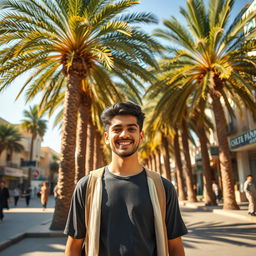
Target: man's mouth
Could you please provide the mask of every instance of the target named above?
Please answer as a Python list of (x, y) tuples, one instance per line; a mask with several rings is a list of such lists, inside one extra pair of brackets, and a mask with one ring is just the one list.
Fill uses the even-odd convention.
[(120, 141), (115, 142), (119, 145), (124, 146), (132, 144), (134, 142), (131, 140), (124, 140)]

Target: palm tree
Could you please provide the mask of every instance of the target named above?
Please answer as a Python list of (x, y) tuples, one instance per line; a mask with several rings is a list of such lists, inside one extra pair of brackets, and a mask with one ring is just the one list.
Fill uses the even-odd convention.
[[(31, 138), (30, 151), (29, 160), (31, 161), (33, 160), (34, 146), (34, 142), (35, 140), (38, 136), (42, 138), (45, 134), (47, 129), (47, 124), (46, 126), (47, 121), (43, 119), (39, 113), (38, 106), (34, 105), (33, 107), (29, 106), (29, 110), (25, 110), (24, 113), (25, 118), (26, 119), (22, 120), (21, 127), (31, 134)], [(32, 170), (33, 169), (29, 168), (29, 175), (28, 180), (30, 186), (32, 171)]]
[(187, 122), (184, 118), (182, 121), (181, 133), (181, 137), (183, 152), (184, 157), (185, 161), (185, 165), (186, 181), (187, 193), (187, 197), (189, 202), (195, 202), (197, 201), (196, 194), (193, 188), (193, 182), (192, 167), (190, 154), (189, 143), (189, 135)]
[(166, 134), (165, 135), (163, 131), (162, 134), (162, 142), (163, 152), (164, 168), (163, 173), (164, 171), (165, 177), (169, 180), (171, 180), (171, 175), (170, 158), (170, 154), (169, 145), (170, 143)]
[(216, 199), (212, 189), (212, 180), (211, 173), (210, 169), (211, 169), (210, 165), (210, 161), (207, 144), (208, 141), (205, 129), (205, 127), (202, 120), (199, 119), (201, 119), (200, 117), (197, 121), (198, 123), (196, 130), (197, 128), (197, 133), (200, 143), (201, 152), (202, 158), (203, 176), (204, 190), (204, 199), (205, 205), (216, 205)]
[(209, 142), (208, 140), (207, 133), (211, 130), (213, 130), (213, 125), (210, 119), (205, 115), (205, 110), (204, 112), (205, 106), (203, 101), (202, 104), (199, 103), (198, 107), (194, 112), (191, 117), (190, 123), (193, 130), (196, 134), (199, 140), (199, 143), (201, 151), (202, 161), (203, 174), (204, 194), (204, 199), (205, 205), (217, 205), (215, 195), (212, 189), (212, 177), (213, 179), (211, 172), (210, 159), (208, 150), (208, 146)]
[[(90, 0), (86, 1), (80, 0), (69, 1), (63, 0), (37, 0), (25, 1), (3, 0), (1, 4), (2, 13), (0, 22), (1, 28), (0, 44), (2, 45), (0, 60), (1, 89), (6, 87), (24, 72), (30, 70), (34, 72), (22, 88), (21, 92), (28, 87), (28, 99), (32, 98), (35, 94), (43, 88), (47, 91), (45, 98), (53, 91), (58, 89), (67, 83), (65, 94), (60, 165), (58, 185), (60, 196), (57, 201), (51, 229), (63, 229), (65, 224), (71, 196), (73, 191), (74, 177), (73, 172), (75, 165), (75, 154), (77, 119), (81, 90), (88, 92), (93, 79), (101, 90), (106, 91), (106, 86), (110, 84), (111, 80), (106, 70), (110, 70), (132, 88), (138, 82), (138, 76), (147, 82), (153, 76), (142, 67), (142, 63), (156, 66), (152, 49), (158, 49), (159, 45), (145, 33), (138, 29), (137, 24), (142, 23), (155, 23), (157, 19), (148, 13), (136, 14), (128, 13), (121, 15), (121, 13), (139, 2), (135, 0), (124, 0), (120, 1), (106, 0)], [(10, 40), (12, 42), (11, 51), (9, 44)]]
[[(176, 44), (176, 48), (169, 49), (169, 55), (161, 61), (159, 80), (155, 87), (161, 85), (164, 91), (159, 107), (166, 115), (170, 114), (167, 103), (170, 99), (170, 96), (175, 94), (178, 90), (182, 91), (181, 97), (177, 99), (177, 103), (186, 101), (193, 94), (193, 99), (190, 106), (189, 111), (193, 112), (200, 100), (211, 101), (214, 115), (220, 153), (219, 156), (223, 181), (224, 209), (239, 209), (235, 200), (233, 174), (226, 130), (226, 123), (222, 101), (231, 109), (229, 98), (238, 106), (242, 103), (254, 112), (256, 112), (255, 103), (253, 92), (256, 88), (255, 83), (251, 80), (251, 75), (256, 73), (254, 57), (248, 57), (247, 53), (250, 49), (245, 50), (242, 46), (244, 37), (243, 33), (243, 29), (246, 23), (250, 21), (256, 14), (252, 13), (243, 19), (241, 19), (244, 9), (233, 22), (229, 25), (229, 17), (234, 5), (234, 1), (230, 0), (209, 0), (209, 6), (207, 9), (203, 0), (189, 0), (187, 3), (187, 9), (181, 8), (180, 11), (187, 23), (187, 26), (182, 25), (175, 17), (164, 21), (165, 30), (157, 30), (155, 34)], [(178, 115), (183, 112), (185, 105), (181, 106), (175, 114)]]
[(50, 173), (49, 178), (50, 189), (51, 193), (53, 192), (54, 188), (55, 184), (56, 185), (54, 181), (54, 175), (58, 172), (59, 166), (59, 157), (57, 155), (53, 155), (52, 158), (52, 160), (49, 166)]
[(173, 139), (174, 148), (174, 152), (176, 167), (176, 171), (178, 190), (178, 194), (179, 200), (183, 201), (186, 200), (185, 187), (185, 185), (183, 175), (183, 167), (181, 157), (181, 152), (179, 138), (179, 131), (177, 127), (175, 127), (175, 133)]
[[(145, 130), (146, 135), (144, 139), (143, 148), (143, 153), (142, 158), (149, 160), (149, 164), (151, 169), (159, 172), (165, 179), (171, 180), (170, 169), (170, 150), (169, 152), (170, 143), (167, 137), (171, 135), (170, 134), (169, 124), (166, 124), (165, 119), (162, 115), (156, 114), (155, 110), (155, 106), (157, 102), (157, 98), (153, 98), (149, 100), (145, 97), (144, 112), (146, 113)], [(161, 156), (162, 156), (164, 163), (163, 167), (160, 163)]]
[(9, 150), (11, 153), (12, 155), (12, 152), (21, 152), (24, 148), (22, 144), (21, 143), (22, 138), (23, 138), (19, 131), (13, 126), (9, 124), (3, 123), (1, 124), (0, 125), (0, 157), (4, 150)]

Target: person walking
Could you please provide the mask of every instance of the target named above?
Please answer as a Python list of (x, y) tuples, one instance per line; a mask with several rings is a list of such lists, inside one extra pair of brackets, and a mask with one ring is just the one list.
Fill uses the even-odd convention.
[(31, 191), (32, 193), (31, 187), (28, 187), (24, 192), (24, 194), (23, 194), (25, 198), (26, 202), (26, 206), (28, 207), (30, 203), (31, 195)]
[(58, 184), (56, 184), (53, 191), (54, 196), (55, 200), (58, 198), (58, 190), (59, 192)]
[(0, 223), (2, 222), (4, 217), (3, 210), (5, 208), (9, 209), (8, 202), (9, 196), (9, 192), (8, 188), (5, 187), (5, 183), (4, 181), (0, 181)]
[(221, 199), (221, 196), (219, 187), (215, 180), (212, 180), (212, 189), (215, 195), (216, 202), (219, 203), (220, 203)]
[(70, 209), (64, 233), (68, 235), (65, 256), (76, 256), (84, 255), (91, 256), (116, 255), (123, 256), (127, 255), (140, 256), (154, 255), (161, 256), (173, 255), (180, 256), (185, 256), (181, 236), (186, 234), (187, 230), (181, 216), (176, 193), (173, 184), (158, 174), (145, 168), (139, 163), (138, 149), (144, 137), (143, 126), (144, 114), (139, 106), (130, 102), (123, 103), (117, 103), (103, 111), (101, 119), (105, 128), (104, 136), (106, 144), (110, 146), (112, 157), (110, 164), (82, 178), (77, 184), (73, 195)]
[(20, 190), (18, 186), (16, 186), (14, 190), (14, 202), (15, 208), (17, 206), (20, 195)]
[(253, 182), (254, 179), (252, 175), (248, 175), (245, 182), (244, 183), (244, 191), (249, 202), (248, 213), (248, 214), (252, 216), (256, 216), (256, 188), (254, 183)]
[(44, 210), (46, 209), (49, 196), (49, 186), (47, 182), (43, 182), (43, 186), (42, 186), (40, 191), (41, 197), (40, 196), (41, 202), (43, 209)]

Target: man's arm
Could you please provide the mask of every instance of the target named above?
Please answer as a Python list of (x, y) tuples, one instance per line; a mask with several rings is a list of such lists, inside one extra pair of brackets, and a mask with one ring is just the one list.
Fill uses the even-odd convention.
[(168, 244), (169, 256), (185, 256), (184, 246), (183, 248), (183, 246), (181, 237), (179, 237), (177, 238), (168, 240)]
[(65, 256), (80, 256), (81, 254), (82, 247), (84, 239), (77, 239), (70, 236), (68, 236), (67, 243), (66, 242)]

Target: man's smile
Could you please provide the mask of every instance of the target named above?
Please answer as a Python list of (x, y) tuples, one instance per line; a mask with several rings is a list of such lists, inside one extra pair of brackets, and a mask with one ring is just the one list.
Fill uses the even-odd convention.
[(133, 140), (118, 140), (117, 139), (116, 144), (123, 146), (129, 145), (133, 143)]

